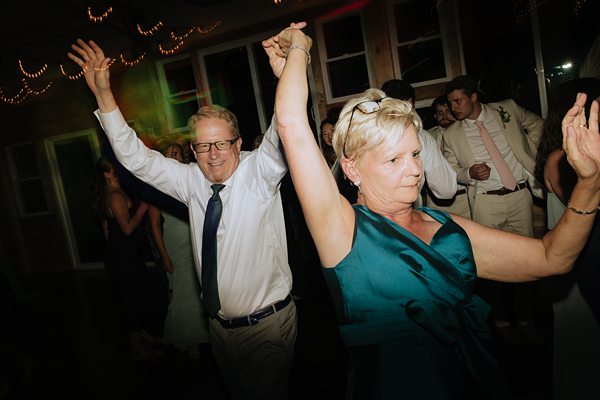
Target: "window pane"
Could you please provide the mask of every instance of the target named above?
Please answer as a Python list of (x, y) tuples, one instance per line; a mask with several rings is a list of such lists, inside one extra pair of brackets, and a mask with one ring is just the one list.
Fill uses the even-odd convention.
[(549, 4), (540, 4), (538, 8), (545, 75), (548, 81), (550, 90), (569, 80), (580, 77), (597, 77), (598, 67), (600, 63), (600, 59), (596, 56), (595, 60), (589, 59), (589, 64), (583, 66), (583, 70), (579, 70), (588, 52), (598, 37), (598, 15), (600, 15), (600, 2), (595, 1), (581, 2), (553, 2)]
[(361, 55), (350, 58), (327, 63), (330, 80), (332, 95), (335, 98), (360, 93), (369, 88), (369, 79), (365, 55)]
[(440, 33), (439, 20), (436, 6), (437, 0), (421, 0), (419, 1), (410, 1), (399, 3), (394, 6), (394, 13), (396, 25), (397, 39), (399, 43), (410, 41), (423, 37), (427, 37), (433, 35), (437, 35)]
[(88, 187), (90, 183), (90, 177), (94, 175), (96, 159), (89, 136), (78, 136), (61, 140), (53, 141), (54, 150), (59, 169), (59, 174), (63, 189), (71, 225), (81, 262), (97, 262), (103, 259), (103, 241), (102, 231), (90, 212)]
[(270, 121), (274, 111), (274, 105), (275, 93), (278, 80), (274, 75), (264, 51), (261, 42), (253, 43), (252, 46), (261, 93), (261, 99), (263, 106), (266, 121)]
[(446, 73), (445, 66), (443, 49), (441, 39), (436, 39), (423, 42), (419, 42), (408, 46), (400, 46), (398, 49), (398, 54), (402, 79), (410, 83), (421, 82), (446, 77)]
[[(469, 23), (461, 23), (461, 36), (463, 41), (464, 57), (467, 73), (479, 80), (482, 93), (481, 99), (484, 103), (511, 98), (520, 105), (537, 114), (541, 114), (536, 72), (535, 53), (532, 37), (532, 29), (528, 12), (522, 19), (518, 19), (513, 8), (514, 2), (507, 0), (490, 1), (470, 0), (462, 0), (457, 2), (459, 9), (458, 13), (464, 21), (469, 21)], [(528, 1), (521, 6), (527, 7)], [(561, 25), (553, 25), (553, 29)], [(543, 59), (546, 61), (546, 52)], [(485, 37), (481, 37), (484, 31)]]
[(262, 133), (258, 116), (246, 46), (209, 55), (204, 58), (211, 95), (213, 103), (226, 107), (235, 114), (238, 120), (243, 149), (248, 150), (252, 149), (252, 140), (257, 134)]
[(170, 104), (172, 116), (172, 123), (174, 129), (178, 129), (187, 127), (187, 123), (190, 117), (197, 112), (199, 107), (197, 100), (195, 96), (191, 99), (189, 97), (176, 97), (172, 98)]
[[(264, 50), (262, 46), (262, 42), (252, 43), (252, 49), (256, 65), (256, 69), (259, 81), (260, 92), (261, 90), (260, 96), (267, 123), (270, 123), (274, 110), (275, 93), (278, 80), (275, 77), (269, 63), (268, 58), (264, 55)], [(307, 105), (307, 114), (309, 117), (309, 122), (313, 131), (317, 133), (316, 124), (312, 116), (312, 99), (309, 94)]]
[(17, 175), (17, 179), (25, 179), (40, 176), (35, 156), (34, 148), (33, 144), (26, 144), (12, 147), (11, 152)]
[(188, 58), (182, 60), (166, 63), (163, 66), (168, 87), (169, 94), (176, 94), (188, 91), (195, 91), (197, 87), (194, 76), (192, 65), (190, 59)]
[(364, 43), (360, 16), (359, 14), (323, 23), (323, 32), (327, 54), (327, 58), (333, 58), (347, 54), (351, 54), (364, 51)]
[(23, 202), (24, 212), (26, 214), (49, 211), (46, 202), (41, 179), (35, 179), (33, 180), (25, 181), (19, 183)]

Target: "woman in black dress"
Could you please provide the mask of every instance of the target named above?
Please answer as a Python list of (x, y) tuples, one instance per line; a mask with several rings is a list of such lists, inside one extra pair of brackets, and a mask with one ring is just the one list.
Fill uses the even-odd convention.
[(91, 196), (91, 207), (95, 216), (102, 221), (102, 225), (106, 241), (104, 262), (107, 274), (120, 298), (121, 304), (126, 314), (133, 357), (140, 360), (151, 359), (161, 356), (162, 352), (146, 348), (143, 344), (155, 344), (158, 340), (150, 335), (145, 329), (151, 320), (149, 279), (145, 264), (144, 249), (145, 233), (143, 223), (148, 205), (142, 201), (134, 202), (122, 188), (118, 177), (112, 164), (109, 159), (103, 156), (96, 163), (96, 174), (92, 183)]

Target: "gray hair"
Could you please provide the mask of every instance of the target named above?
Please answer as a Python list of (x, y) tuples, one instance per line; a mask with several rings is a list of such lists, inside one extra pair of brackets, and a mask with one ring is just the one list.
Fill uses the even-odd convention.
[(231, 128), (231, 131), (235, 137), (240, 137), (237, 117), (232, 112), (226, 108), (218, 105), (209, 105), (200, 108), (196, 113), (189, 118), (188, 123), (188, 128), (193, 141), (195, 138), (195, 124), (202, 119), (220, 119), (228, 122)]

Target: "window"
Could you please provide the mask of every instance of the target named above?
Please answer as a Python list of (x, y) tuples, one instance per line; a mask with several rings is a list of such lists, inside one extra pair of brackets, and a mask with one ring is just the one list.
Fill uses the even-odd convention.
[(394, 49), (394, 60), (397, 76), (415, 86), (435, 83), (447, 80), (449, 68), (449, 64), (445, 42), (442, 32), (437, 8), (438, 0), (406, 0), (391, 4), (391, 43)]
[(183, 55), (183, 56), (172, 58), (158, 62), (159, 77), (165, 99), (167, 113), (170, 132), (178, 132), (186, 129), (189, 117), (197, 111), (199, 107), (199, 101), (195, 76), (194, 71), (189, 55)]
[(33, 143), (29, 142), (7, 147), (8, 160), (17, 191), (17, 197), (21, 215), (25, 216), (45, 214), (49, 211), (41, 177), (35, 155)]
[(317, 35), (326, 91), (327, 103), (331, 103), (346, 100), (351, 96), (362, 92), (371, 86), (371, 79), (367, 59), (367, 55), (361, 14), (353, 14), (344, 17), (330, 20), (325, 20), (317, 24)]
[[(274, 102), (277, 80), (273, 73), (261, 43), (268, 34), (264, 34), (252, 37), (202, 50), (199, 55), (203, 69), (201, 75), (204, 80), (204, 87), (208, 88), (207, 95), (209, 103), (218, 104), (227, 108), (235, 114), (238, 120), (243, 150), (252, 150), (254, 138), (265, 132), (270, 123), (274, 110)], [(315, 129), (314, 121), (310, 119), (311, 126)], [(313, 107), (310, 98), (308, 108)]]

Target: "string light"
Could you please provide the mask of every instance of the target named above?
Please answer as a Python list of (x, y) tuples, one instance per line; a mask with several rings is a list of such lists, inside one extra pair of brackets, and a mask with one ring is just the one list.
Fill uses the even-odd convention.
[(28, 82), (25, 80), (27, 79), (22, 79), (23, 84), (24, 88), (28, 91), (28, 94), (40, 95), (47, 91), (52, 85), (53, 84), (52, 80), (44, 89), (38, 90), (34, 90), (30, 88)]
[(89, 6), (87, 11), (90, 22), (97, 23), (101, 22), (108, 17), (108, 16), (113, 10), (112, 6), (109, 7), (108, 10), (99, 16), (96, 16), (92, 15), (91, 6)]
[(186, 38), (193, 32), (197, 29), (194, 27), (185, 32), (184, 34), (180, 36), (176, 36), (173, 31), (170, 32), (170, 36), (173, 41), (178, 42), (182, 41)]
[(206, 34), (211, 32), (222, 24), (222, 21), (220, 20), (216, 20), (216, 21), (212, 23), (209, 27), (205, 29), (201, 27), (197, 27), (197, 31), (202, 34)]
[(141, 27), (140, 24), (137, 24), (137, 29), (139, 33), (143, 36), (150, 36), (157, 32), (164, 25), (162, 21), (158, 21), (155, 25), (148, 30), (144, 31)]
[(6, 103), (13, 105), (16, 105), (21, 103), (26, 99), (29, 94), (28, 90), (24, 87), (21, 88), (14, 96), (10, 97), (9, 97), (4, 94), (4, 90), (0, 87), (0, 99)]
[(172, 48), (171, 49), (167, 49), (163, 48), (162, 44), (159, 44), (158, 47), (159, 52), (164, 55), (171, 55), (178, 51), (183, 45), (184, 43), (185, 42), (181, 41)]
[(77, 73), (73, 75), (70, 75), (66, 73), (62, 64), (60, 64), (60, 70), (63, 76), (70, 80), (76, 80), (80, 78), (84, 75), (84, 71), (82, 70)]
[(11, 97), (5, 95), (3, 90), (0, 86), (0, 99), (6, 103), (13, 105), (17, 105), (23, 103), (24, 100), (28, 98), (30, 94), (36, 95), (40, 95), (47, 91), (51, 87), (53, 83), (52, 81), (44, 88), (40, 90), (35, 90), (30, 88), (27, 81), (24, 77), (21, 81), (23, 85), (19, 91), (15, 95)]
[(40, 76), (45, 72), (47, 68), (47, 64), (44, 64), (41, 69), (36, 72), (32, 73), (26, 72), (22, 64), (21, 60), (18, 60), (19, 67), (21, 72), (27, 77), (32, 79), (36, 78)]
[[(175, 44), (172, 48), (167, 48), (162, 44), (158, 44), (158, 51), (164, 55), (172, 55), (181, 49), (184, 44), (184, 40), (195, 32), (202, 34), (207, 34), (213, 31), (222, 24), (222, 20), (216, 20), (207, 27), (199, 26), (181, 28), (184, 32), (180, 35), (176, 35), (174, 30), (170, 32), (170, 38)], [(38, 90), (32, 89), (26, 79), (23, 78), (21, 87), (15, 95), (11, 96), (6, 95), (3, 88), (0, 85), (0, 101), (13, 105), (20, 104), (32, 95), (41, 95), (51, 88), (54, 82), (50, 81), (43, 89)], [(108, 64), (108, 68), (118, 60), (127, 67), (131, 67), (141, 62), (145, 57), (147, 53), (143, 52), (134, 60), (127, 60), (121, 51), (118, 58), (112, 58)], [(38, 78), (48, 70), (48, 64), (44, 64), (38, 71), (32, 72), (27, 71), (21, 60), (18, 60), (18, 65), (21, 72), (26, 78), (33, 79)], [(104, 22), (113, 11), (112, 5), (102, 14), (98, 16), (93, 15), (91, 7), (88, 7), (87, 12), (89, 20), (94, 23)], [(162, 21), (159, 21), (148, 30), (143, 30), (139, 24), (137, 24), (138, 33), (144, 36), (151, 36), (158, 32), (164, 25)], [(68, 74), (62, 64), (59, 64), (59, 68), (62, 75), (69, 80), (77, 80), (84, 76), (84, 71), (81, 70), (73, 74)]]
[(126, 60), (121, 52), (120, 57), (120, 61), (125, 65), (129, 67), (131, 67), (137, 64), (142, 61), (146, 54), (144, 51), (137, 59), (130, 61)]

